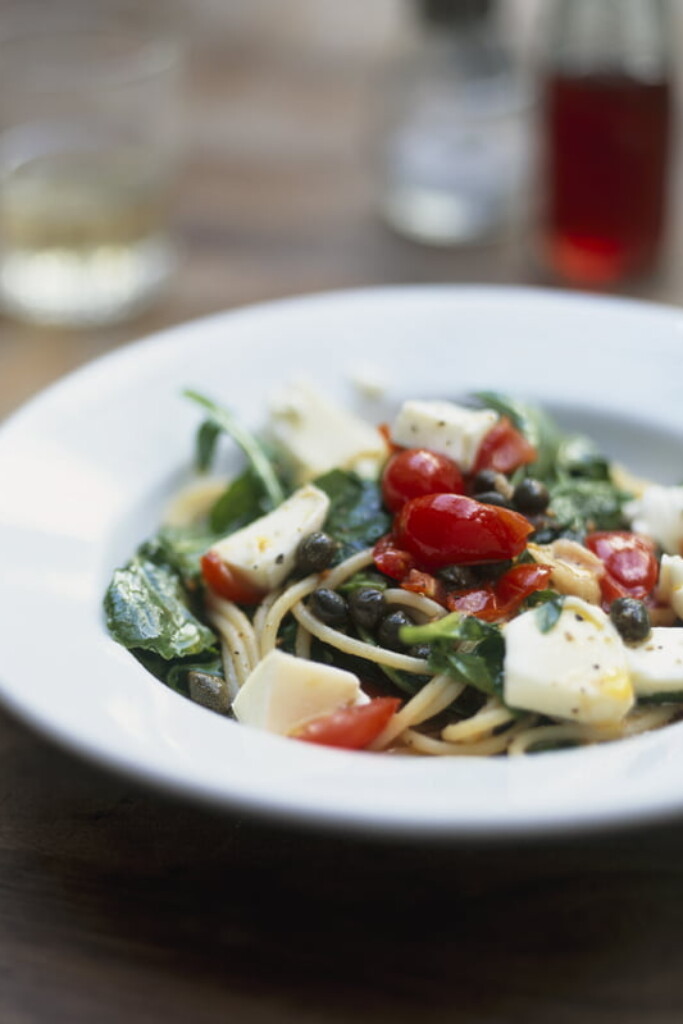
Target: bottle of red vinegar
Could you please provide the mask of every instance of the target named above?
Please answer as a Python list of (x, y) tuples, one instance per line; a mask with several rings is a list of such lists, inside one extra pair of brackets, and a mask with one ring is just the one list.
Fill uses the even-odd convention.
[(541, 93), (545, 190), (542, 245), (546, 265), (555, 276), (578, 286), (605, 288), (652, 269), (660, 252), (666, 224), (668, 177), (672, 148), (673, 83), (672, 79), (674, 26), (666, 0), (547, 0), (549, 7)]

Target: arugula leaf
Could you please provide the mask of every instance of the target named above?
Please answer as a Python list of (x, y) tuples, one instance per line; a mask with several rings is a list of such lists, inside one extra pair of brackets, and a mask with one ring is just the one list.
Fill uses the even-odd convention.
[(179, 577), (173, 570), (137, 555), (124, 568), (116, 570), (105, 595), (104, 604), (108, 629), (113, 638), (127, 648), (152, 652), (167, 660), (197, 655), (215, 649), (216, 638), (212, 631), (198, 620), (189, 608)]
[(315, 485), (325, 492), (330, 499), (330, 507), (324, 529), (340, 546), (336, 561), (341, 561), (354, 553), (372, 545), (390, 529), (391, 517), (383, 506), (379, 482), (363, 479), (353, 472), (335, 469), (314, 480)]
[(475, 397), (485, 405), (497, 411), (500, 415), (507, 416), (537, 450), (537, 459), (527, 468), (535, 478), (545, 481), (553, 475), (557, 452), (562, 439), (562, 433), (552, 417), (542, 409), (496, 392), (485, 391), (477, 393)]
[[(261, 444), (252, 433), (245, 428), (234, 416), (230, 410), (217, 404), (205, 396), (193, 390), (185, 390), (184, 395), (202, 406), (209, 414), (209, 422), (213, 423), (215, 428), (228, 434), (241, 448), (251, 464), (255, 473), (261, 480), (271, 508), (278, 506), (285, 499), (284, 491), (271, 462)], [(215, 437), (211, 444), (215, 444)]]
[(495, 626), (474, 617), (455, 612), (426, 625), (403, 627), (400, 632), (400, 639), (407, 644), (426, 643), (431, 647), (429, 659), (430, 669), (435, 672), (447, 672), (456, 679), (461, 680), (486, 694), (501, 696), (503, 689), (503, 663), (505, 647), (502, 631)]
[(222, 535), (233, 532), (245, 526), (270, 511), (270, 502), (261, 477), (250, 467), (239, 476), (232, 480), (223, 493), (212, 506), (209, 515), (210, 528), (217, 534)]

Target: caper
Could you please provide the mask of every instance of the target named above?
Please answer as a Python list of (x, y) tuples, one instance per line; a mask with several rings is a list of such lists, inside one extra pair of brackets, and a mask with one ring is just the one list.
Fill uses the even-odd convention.
[(346, 624), (348, 617), (348, 606), (344, 597), (335, 591), (327, 588), (318, 588), (311, 594), (309, 607), (312, 613), (322, 622), (333, 627), (339, 627)]
[(476, 500), (484, 504), (492, 505), (505, 508), (510, 508), (510, 501), (501, 493), (497, 490), (492, 490), (490, 491), (486, 491), (476, 494)]
[(498, 478), (499, 474), (494, 470), (490, 469), (482, 469), (474, 477), (472, 483), (472, 492), (475, 496), (483, 492), (496, 490)]
[(407, 646), (400, 638), (400, 630), (405, 626), (410, 626), (415, 624), (407, 613), (401, 610), (395, 610), (385, 615), (380, 621), (377, 632), (377, 639), (380, 645), (384, 647), (396, 650), (402, 650)]
[(329, 567), (338, 549), (337, 543), (327, 534), (321, 531), (316, 531), (303, 538), (299, 543), (296, 550), (296, 569), (303, 574), (318, 573)]
[(629, 597), (622, 597), (614, 600), (610, 607), (610, 617), (614, 625), (624, 640), (628, 642), (637, 642), (645, 640), (649, 635), (651, 628), (650, 618), (647, 607), (642, 601)]
[(378, 624), (386, 608), (386, 603), (382, 591), (373, 587), (360, 587), (351, 591), (348, 596), (348, 606), (351, 617), (358, 626), (370, 630), (374, 630)]
[(526, 477), (514, 489), (512, 498), (514, 506), (518, 511), (526, 515), (534, 515), (544, 512), (548, 507), (550, 500), (550, 495), (547, 487), (540, 481), (532, 477)]
[(446, 586), (453, 589), (465, 589), (473, 586), (476, 581), (476, 575), (472, 569), (466, 566), (456, 565), (450, 565), (440, 570), (437, 574)]
[(431, 652), (431, 646), (427, 643), (420, 643), (422, 644), (417, 644), (410, 647), (408, 653), (413, 657), (425, 660), (429, 659)]

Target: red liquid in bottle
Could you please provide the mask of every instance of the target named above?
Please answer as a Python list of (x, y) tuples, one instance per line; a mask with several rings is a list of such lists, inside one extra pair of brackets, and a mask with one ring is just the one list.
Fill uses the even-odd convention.
[(546, 123), (549, 194), (546, 225), (546, 260), (559, 276), (576, 284), (603, 286), (650, 268), (656, 259), (664, 224), (671, 107), (671, 92), (668, 82), (645, 82), (618, 73), (581, 76), (555, 75), (547, 84), (545, 115)]

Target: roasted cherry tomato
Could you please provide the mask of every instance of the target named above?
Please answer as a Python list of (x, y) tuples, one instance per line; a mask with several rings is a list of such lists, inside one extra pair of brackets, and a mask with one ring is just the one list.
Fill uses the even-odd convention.
[(209, 550), (201, 557), (201, 570), (206, 585), (219, 596), (239, 604), (255, 604), (263, 598), (264, 592), (256, 587), (236, 570), (228, 566), (215, 551)]
[(626, 531), (603, 531), (589, 534), (584, 541), (586, 547), (601, 559), (605, 567), (605, 573), (601, 580), (602, 595), (605, 602), (610, 604), (615, 598), (628, 596), (643, 599), (651, 593), (656, 585), (658, 574), (658, 564), (653, 544), (648, 538)]
[(520, 554), (526, 546), (526, 539), (534, 528), (524, 516), (505, 508), (484, 504), (464, 495), (436, 494), (413, 499), (405, 504), (396, 518), (394, 532), (396, 546), (413, 555), (420, 568), (431, 571), (455, 564), (467, 565), (508, 560)]
[(348, 749), (364, 749), (380, 734), (400, 705), (400, 698), (378, 697), (365, 704), (342, 709), (312, 720), (293, 734), (295, 738), (317, 744)]
[(509, 474), (519, 467), (535, 461), (537, 453), (535, 448), (520, 431), (515, 428), (507, 417), (501, 417), (484, 438), (479, 448), (472, 472), (475, 474), (484, 469), (490, 469), (505, 474)]
[(461, 472), (457, 464), (445, 455), (424, 448), (400, 450), (389, 459), (382, 476), (382, 493), (385, 504), (391, 510), (396, 512), (410, 499), (425, 495), (439, 493), (463, 493), (465, 488)]
[(532, 564), (526, 564), (513, 567), (503, 574), (496, 583), (447, 594), (446, 605), (450, 611), (457, 611), (489, 621), (499, 621), (508, 619), (515, 614), (524, 600), (531, 594), (547, 586), (552, 570), (547, 566)]
[(415, 566), (413, 556), (398, 546), (392, 535), (385, 535), (374, 545), (373, 556), (374, 564), (379, 571), (395, 580), (403, 580)]

